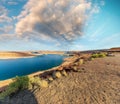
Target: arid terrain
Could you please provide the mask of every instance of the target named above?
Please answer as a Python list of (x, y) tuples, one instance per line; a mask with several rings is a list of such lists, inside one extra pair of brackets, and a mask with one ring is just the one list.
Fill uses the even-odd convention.
[(22, 91), (17, 94), (15, 94), (12, 98), (8, 98), (4, 101), (0, 101), (2, 102), (0, 104), (120, 104), (120, 54), (115, 54), (115, 56), (102, 58), (97, 58), (91, 61), (88, 61), (81, 65), (76, 67), (79, 69), (79, 72), (73, 72), (75, 71), (67, 72), (68, 75), (66, 77), (64, 76), (55, 80), (49, 84), (48, 88), (43, 88), (35, 90), (36, 91), (26, 90)]
[(17, 58), (26, 57), (30, 57), (34, 56), (34, 55), (28, 52), (0, 52), (0, 59), (6, 59)]
[(64, 52), (62, 51), (38, 51), (32, 52), (32, 51), (18, 52), (12, 51), (6, 52), (8, 51), (2, 52), (1, 50), (0, 55), (0, 59), (11, 59), (18, 58), (31, 57), (38, 55), (45, 54), (64, 54)]

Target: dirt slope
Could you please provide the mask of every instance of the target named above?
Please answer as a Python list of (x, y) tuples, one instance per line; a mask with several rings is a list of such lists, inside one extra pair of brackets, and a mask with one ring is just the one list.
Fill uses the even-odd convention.
[(99, 58), (92, 61), (90, 61), (80, 67), (81, 68), (81, 72), (70, 72), (67, 77), (61, 77), (61, 78), (56, 80), (51, 83), (50, 84), (48, 88), (43, 88), (34, 92), (28, 91), (27, 90), (19, 93), (12, 98), (11, 99), (7, 99), (6, 102), (2, 103), (1, 101), (1, 104), (120, 104), (120, 56), (119, 54), (114, 57)]

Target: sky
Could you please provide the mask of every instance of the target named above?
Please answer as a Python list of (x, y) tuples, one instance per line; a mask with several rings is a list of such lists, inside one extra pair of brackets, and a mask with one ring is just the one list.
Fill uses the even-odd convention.
[(0, 51), (13, 51), (40, 50), (82, 50), (103, 49), (107, 49), (113, 47), (120, 47), (120, 0), (0, 0)]

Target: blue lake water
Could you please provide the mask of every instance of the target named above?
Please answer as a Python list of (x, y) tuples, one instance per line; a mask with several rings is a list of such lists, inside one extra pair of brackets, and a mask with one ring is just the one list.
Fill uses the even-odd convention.
[(64, 56), (60, 55), (55, 55), (47, 54), (49, 55), (44, 55), (30, 58), (26, 58), (12, 59), (0, 59), (0, 80), (3, 80), (15, 77), (15, 76), (19, 76), (26, 75), (39, 71), (46, 70), (48, 69), (59, 65), (63, 62)]

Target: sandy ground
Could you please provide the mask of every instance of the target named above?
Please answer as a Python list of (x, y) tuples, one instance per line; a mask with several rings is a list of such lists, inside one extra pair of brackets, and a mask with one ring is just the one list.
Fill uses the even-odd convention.
[(82, 71), (78, 72), (69, 72), (67, 77), (62, 77), (59, 79), (54, 80), (49, 86), (48, 88), (43, 88), (34, 92), (33, 92), (26, 90), (19, 93), (12, 98), (11, 99), (7, 99), (4, 103), (2, 101), (1, 104), (120, 104), (120, 54), (118, 54), (114, 57), (99, 58), (92, 61), (89, 61), (79, 67), (79, 69)]

